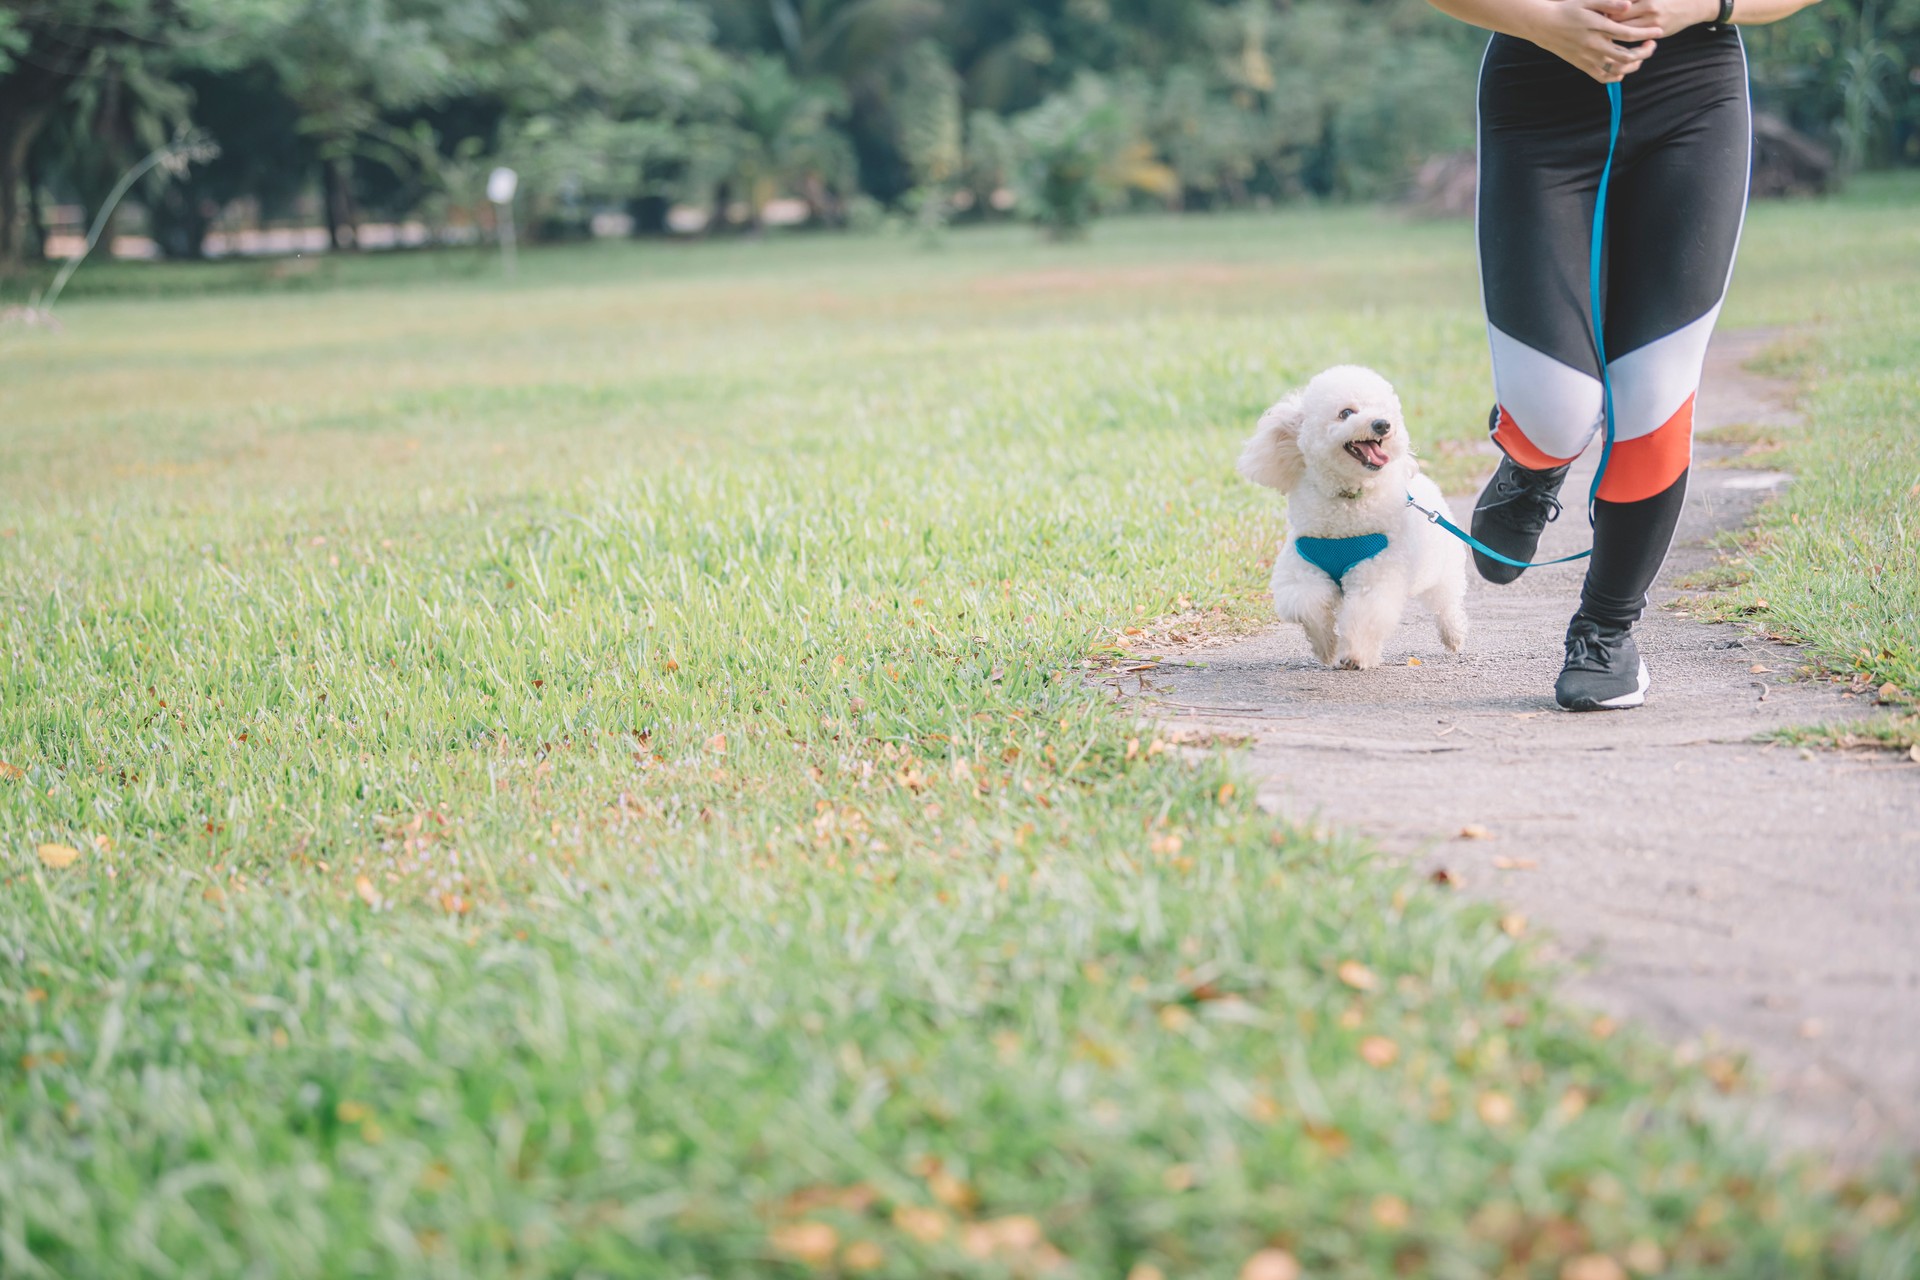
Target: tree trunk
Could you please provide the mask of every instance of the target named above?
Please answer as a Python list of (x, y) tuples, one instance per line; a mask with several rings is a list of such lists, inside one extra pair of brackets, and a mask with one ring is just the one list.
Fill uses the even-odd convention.
[(43, 166), (36, 162), (37, 150), (30, 147), (26, 164), (25, 180), (26, 184), (25, 194), (28, 222), (33, 235), (34, 248), (38, 258), (45, 259), (48, 255), (48, 240), (50, 232), (46, 216)]
[(27, 212), (22, 197), (27, 190), (27, 154), (51, 111), (50, 105), (36, 105), (10, 112), (0, 103), (0, 268), (20, 264), (27, 259)]
[(351, 162), (339, 157), (332, 157), (322, 161), (323, 199), (329, 242), (335, 250), (350, 250), (358, 247), (358, 217), (352, 194)]
[(27, 255), (26, 210), (21, 198), (26, 186), (27, 157), (36, 138), (65, 94), (83, 71), (97, 34), (89, 30), (54, 26), (37, 28), (27, 27), (32, 32), (10, 71), (0, 78), (0, 272), (24, 262)]

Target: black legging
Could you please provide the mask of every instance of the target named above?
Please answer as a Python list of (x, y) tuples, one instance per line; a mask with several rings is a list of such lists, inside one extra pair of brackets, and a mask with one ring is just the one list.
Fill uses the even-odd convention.
[[(1636, 621), (1678, 524), (1690, 462), (1694, 400), (1708, 343), (1729, 280), (1746, 205), (1751, 141), (1745, 54), (1736, 31), (1698, 25), (1669, 38), (1622, 84), (1623, 112), (1608, 200), (1601, 312), (1615, 407), (1616, 442), (1595, 508), (1595, 547), (1583, 590), (1581, 612), (1621, 626)], [(1610, 114), (1606, 88), (1566, 62), (1523, 40), (1495, 35), (1483, 60), (1479, 92), (1479, 185), (1477, 226), (1482, 284), (1498, 402), (1492, 438), (1517, 465), (1535, 470), (1561, 466), (1585, 450), (1602, 426), (1602, 392), (1591, 328), (1589, 249), (1596, 192), (1607, 151)]]

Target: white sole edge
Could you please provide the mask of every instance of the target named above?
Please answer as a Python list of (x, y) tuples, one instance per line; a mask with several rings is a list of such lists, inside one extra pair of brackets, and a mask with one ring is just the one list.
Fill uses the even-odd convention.
[(1593, 703), (1589, 708), (1563, 708), (1569, 710), (1604, 710), (1627, 709), (1638, 707), (1644, 704), (1646, 692), (1650, 686), (1650, 678), (1646, 664), (1643, 659), (1639, 665), (1637, 676), (1637, 686), (1634, 691), (1609, 699)]

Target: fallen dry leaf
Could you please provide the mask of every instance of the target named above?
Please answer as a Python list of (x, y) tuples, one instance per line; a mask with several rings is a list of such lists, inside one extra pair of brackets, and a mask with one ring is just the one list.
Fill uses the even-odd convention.
[(727, 754), (727, 739), (725, 733), (716, 733), (707, 738), (704, 743), (705, 749), (716, 754)]
[(1492, 859), (1492, 864), (1496, 869), (1509, 870), (1527, 870), (1536, 868), (1539, 864), (1535, 859), (1498, 856)]
[(1428, 878), (1431, 883), (1442, 888), (1457, 889), (1461, 883), (1459, 876), (1449, 868), (1441, 867), (1432, 871)]
[(1137, 1262), (1128, 1271), (1126, 1280), (1166, 1280), (1165, 1273), (1156, 1265), (1145, 1262)]
[(1375, 1035), (1367, 1037), (1361, 1041), (1359, 1048), (1360, 1055), (1365, 1062), (1376, 1068), (1384, 1068), (1396, 1061), (1399, 1053), (1396, 1043), (1387, 1037)]
[(1417, 657), (1409, 657), (1407, 660), (1407, 666), (1418, 666), (1422, 665), (1422, 661)]
[(1282, 1249), (1270, 1248), (1259, 1251), (1246, 1260), (1239, 1272), (1239, 1280), (1298, 1280), (1302, 1273), (1299, 1264), (1292, 1254)]
[(962, 1250), (975, 1258), (985, 1258), (1000, 1254), (1016, 1255), (1030, 1253), (1045, 1244), (1044, 1234), (1038, 1220), (1028, 1215), (1011, 1215), (1006, 1217), (968, 1224), (963, 1229)]
[(1490, 839), (1492, 834), (1488, 828), (1480, 824), (1468, 824), (1461, 827), (1459, 831), (1459, 838), (1473, 840), (1481, 840)]
[(1771, 673), (1772, 669), (1764, 664), (1758, 663), (1753, 663), (1749, 669), (1749, 673), (1756, 674)]
[(1378, 988), (1379, 980), (1372, 970), (1359, 961), (1350, 959), (1340, 963), (1336, 972), (1340, 981), (1351, 988), (1362, 991), (1372, 991)]
[(1631, 1242), (1623, 1253), (1624, 1260), (1629, 1270), (1642, 1275), (1656, 1275), (1666, 1270), (1667, 1260), (1664, 1251), (1658, 1243), (1649, 1239), (1642, 1238)]
[(380, 896), (372, 881), (368, 876), (362, 874), (355, 877), (355, 892), (368, 906), (378, 906)]
[(25, 777), (26, 770), (0, 759), (0, 779), (16, 780)]
[(920, 1206), (904, 1205), (896, 1208), (892, 1216), (894, 1224), (905, 1234), (923, 1243), (934, 1243), (945, 1237), (949, 1228), (949, 1221), (944, 1214), (936, 1210)]
[(1308, 1123), (1304, 1126), (1304, 1130), (1311, 1141), (1326, 1155), (1337, 1158), (1346, 1155), (1351, 1149), (1352, 1143), (1350, 1137), (1341, 1129), (1335, 1126)]
[(1562, 1266), (1559, 1273), (1560, 1280), (1627, 1280), (1627, 1273), (1624, 1267), (1609, 1255), (1601, 1254), (1583, 1254), (1569, 1259)]
[(862, 1272), (876, 1270), (885, 1264), (886, 1257), (885, 1252), (878, 1243), (870, 1240), (861, 1240), (848, 1245), (842, 1254), (842, 1263), (849, 1271)]
[(1476, 1103), (1476, 1112), (1484, 1123), (1494, 1127), (1502, 1127), (1512, 1122), (1516, 1113), (1516, 1107), (1511, 1098), (1495, 1090), (1480, 1095)]
[(769, 1242), (776, 1252), (816, 1267), (823, 1266), (831, 1261), (838, 1246), (838, 1234), (831, 1225), (811, 1220), (778, 1225), (769, 1232)]
[(970, 1212), (977, 1204), (978, 1198), (973, 1189), (963, 1181), (949, 1173), (943, 1171), (934, 1173), (927, 1179), (930, 1192), (937, 1201), (949, 1208), (963, 1213)]
[(80, 856), (80, 851), (72, 846), (54, 843), (38, 844), (36, 851), (38, 857), (45, 865), (56, 870), (63, 869), (73, 864)]
[(1527, 917), (1523, 914), (1515, 912), (1502, 915), (1498, 923), (1501, 931), (1511, 937), (1517, 938), (1525, 933), (1528, 925)]
[(1410, 1224), (1411, 1211), (1405, 1200), (1393, 1194), (1383, 1194), (1375, 1197), (1370, 1206), (1370, 1215), (1379, 1226), (1391, 1230), (1402, 1230)]

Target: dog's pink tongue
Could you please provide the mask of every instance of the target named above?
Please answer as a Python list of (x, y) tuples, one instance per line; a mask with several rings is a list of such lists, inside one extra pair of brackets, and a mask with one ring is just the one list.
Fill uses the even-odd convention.
[(1376, 466), (1384, 466), (1388, 460), (1383, 448), (1379, 445), (1370, 441), (1361, 442), (1361, 449), (1366, 455), (1368, 461)]

